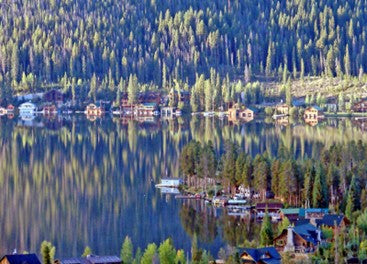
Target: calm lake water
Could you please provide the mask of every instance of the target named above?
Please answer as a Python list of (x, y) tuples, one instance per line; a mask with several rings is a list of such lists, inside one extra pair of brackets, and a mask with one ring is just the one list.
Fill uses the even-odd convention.
[(191, 118), (185, 119), (146, 121), (131, 121), (108, 118), (89, 120), (83, 116), (51, 119), (37, 118), (32, 121), (24, 121), (2, 117), (0, 121), (0, 223), (0, 254), (10, 253), (15, 249), (38, 253), (42, 240), (52, 241), (56, 248), (56, 258), (80, 256), (87, 245), (98, 255), (119, 255), (122, 242), (126, 235), (131, 237), (135, 246), (146, 247), (149, 242), (158, 243), (171, 236), (177, 248), (189, 249), (195, 232), (201, 245), (216, 255), (221, 246), (228, 244), (232, 245), (256, 236), (258, 226), (253, 227), (248, 219), (237, 219), (209, 208), (200, 203), (179, 201), (172, 196), (162, 194), (154, 186), (166, 174), (176, 177), (180, 176), (178, 160), (181, 149), (192, 138), (202, 141), (212, 140), (217, 150), (221, 151), (225, 140), (235, 141), (247, 152), (255, 155), (266, 151), (274, 157), (281, 145), (293, 152), (296, 157), (318, 157), (321, 146), (361, 139), (367, 142), (367, 135), (363, 130), (363, 124), (349, 119), (328, 119), (314, 127), (298, 122), (285, 126), (277, 125), (271, 120), (256, 120), (243, 124), (229, 124), (227, 120)]

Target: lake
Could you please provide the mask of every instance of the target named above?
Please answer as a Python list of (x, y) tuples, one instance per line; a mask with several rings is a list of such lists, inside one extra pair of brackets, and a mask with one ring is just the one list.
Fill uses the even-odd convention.
[(144, 249), (150, 242), (158, 243), (171, 236), (176, 247), (189, 251), (194, 233), (198, 237), (199, 245), (210, 250), (215, 256), (221, 247), (227, 244), (232, 245), (257, 236), (258, 226), (249, 220), (230, 217), (199, 202), (176, 200), (173, 196), (162, 194), (153, 186), (166, 176), (180, 177), (178, 160), (180, 152), (184, 145), (192, 139), (203, 141), (211, 140), (218, 152), (222, 151), (225, 140), (234, 141), (250, 155), (265, 152), (274, 157), (282, 145), (298, 157), (319, 157), (321, 146), (361, 139), (366, 142), (367, 136), (363, 122), (346, 119), (327, 119), (313, 127), (298, 121), (284, 126), (275, 123), (271, 120), (254, 120), (248, 123), (231, 123), (226, 120), (192, 117), (167, 120), (124, 120), (108, 118), (88, 120), (84, 115), (48, 119), (38, 117), (32, 120), (9, 119), (3, 116), (0, 120), (0, 207), (1, 213), (0, 254), (11, 253), (15, 247), (19, 251), (39, 252), (42, 240), (51, 241), (56, 247), (56, 259), (80, 256), (87, 245), (98, 255), (119, 255), (122, 242), (126, 235), (130, 236), (134, 244)]

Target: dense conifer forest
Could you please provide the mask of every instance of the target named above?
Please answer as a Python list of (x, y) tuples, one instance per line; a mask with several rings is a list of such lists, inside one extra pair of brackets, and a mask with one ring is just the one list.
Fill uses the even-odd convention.
[[(176, 84), (187, 83), (187, 90), (202, 76), (223, 83), (227, 80), (241, 80), (248, 83), (254, 76), (283, 77), (285, 73), (294, 78), (302, 78), (306, 76), (358, 76), (367, 71), (366, 37), (367, 29), (367, 2), (363, 0), (346, 1), (342, 0), (280, 0), (276, 1), (228, 0), (173, 0), (167, 1), (145, 0), (125, 0), (77, 1), (61, 0), (12, 1), (7, 0), (0, 2), (0, 80), (2, 84), (2, 98), (21, 91), (34, 91), (56, 85), (75, 95), (81, 87), (87, 87), (84, 95), (92, 98), (111, 92), (115, 97), (116, 91), (126, 89), (129, 77), (139, 83), (139, 89), (171, 88)], [(219, 89), (218, 82), (212, 84), (214, 90)]]

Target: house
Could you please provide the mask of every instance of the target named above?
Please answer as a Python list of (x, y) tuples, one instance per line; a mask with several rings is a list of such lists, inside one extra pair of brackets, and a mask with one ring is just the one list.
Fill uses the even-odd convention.
[(246, 109), (241, 109), (238, 114), (239, 118), (243, 119), (247, 121), (250, 121), (254, 119), (255, 115), (255, 110), (250, 108), (244, 108)]
[(19, 111), (20, 115), (32, 115), (34, 114), (36, 110), (36, 106), (32, 103), (31, 102), (27, 102), (22, 104), (19, 106)]
[(325, 216), (324, 215), (328, 214), (329, 210), (328, 208), (308, 208), (306, 209), (305, 210), (305, 219), (315, 220), (316, 219), (321, 219)]
[(240, 258), (242, 263), (261, 264), (265, 264), (269, 263), (274, 264), (280, 264), (281, 262), (281, 257), (275, 247), (265, 247), (263, 248), (242, 248), (238, 249)]
[(317, 219), (316, 222), (317, 226), (325, 226), (330, 227), (334, 229), (337, 228), (341, 228), (346, 226), (350, 224), (350, 222), (344, 215), (330, 214), (325, 214), (322, 219)]
[(256, 215), (256, 216), (258, 219), (262, 219), (265, 215), (267, 212), (269, 216), (273, 221), (277, 221), (280, 220), (280, 211), (283, 207), (283, 204), (281, 203), (257, 203), (255, 207)]
[(298, 252), (305, 253), (312, 252), (316, 249), (318, 245), (321, 240), (321, 231), (313, 225), (309, 223), (302, 223), (298, 225), (293, 226), (289, 226), (286, 230), (285, 228), (280, 235), (273, 240), (275, 246), (278, 251), (291, 252)]
[(280, 104), (276, 106), (276, 111), (278, 114), (289, 115), (289, 111), (290, 107), (286, 104), (282, 103), (284, 104)]
[(228, 118), (233, 121), (238, 119), (238, 118), (242, 119), (246, 121), (250, 121), (254, 119), (255, 114), (255, 110), (254, 109), (242, 107), (238, 104), (234, 104), (233, 106), (229, 108), (227, 112), (228, 114)]
[(315, 123), (317, 124), (319, 119), (324, 118), (324, 115), (321, 109), (317, 106), (313, 106), (305, 109), (304, 116), (305, 122), (311, 124)]
[(12, 255), (6, 255), (1, 258), (0, 263), (1, 264), (41, 264), (36, 254), (14, 254)]
[(154, 103), (143, 103), (136, 107), (136, 109), (135, 114), (138, 116), (151, 116), (159, 114), (158, 109), (158, 108), (157, 104), (153, 102)]
[(286, 217), (291, 222), (295, 222), (301, 219), (304, 219), (305, 215), (305, 209), (301, 208), (282, 208), (280, 211), (280, 215), (281, 219), (284, 219)]
[(42, 111), (44, 115), (53, 115), (57, 114), (57, 109), (55, 105), (51, 104), (50, 105), (46, 105), (43, 107), (43, 111)]
[(129, 111), (133, 110), (138, 107), (142, 104), (147, 103), (154, 103), (157, 105), (161, 104), (162, 96), (160, 92), (154, 92), (150, 91), (150, 92), (139, 93), (136, 102), (133, 104), (129, 103), (128, 94), (127, 92), (121, 94), (121, 101), (120, 106), (123, 111)]
[(367, 112), (367, 99), (364, 99), (356, 103), (352, 106), (352, 110), (355, 112)]
[(233, 107), (229, 108), (227, 112), (228, 116), (229, 119), (232, 120), (236, 120), (238, 116), (239, 107), (238, 104), (235, 104)]
[(104, 114), (105, 112), (105, 110), (99, 105), (97, 105), (92, 103), (88, 105), (87, 106), (85, 112), (86, 115), (91, 116), (100, 116)]
[(120, 258), (116, 256), (102, 256), (88, 255), (87, 257), (75, 258), (60, 260), (61, 264), (121, 264), (122, 262)]
[(64, 98), (63, 94), (60, 91), (53, 89), (49, 91), (45, 93), (44, 92), (43, 99), (45, 102), (61, 104), (62, 103)]

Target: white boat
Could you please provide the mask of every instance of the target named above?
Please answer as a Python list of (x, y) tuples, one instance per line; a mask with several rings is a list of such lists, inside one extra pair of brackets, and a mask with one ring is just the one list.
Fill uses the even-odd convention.
[(215, 115), (215, 113), (213, 112), (204, 112), (203, 115), (205, 117), (211, 117)]
[(243, 205), (247, 203), (247, 201), (243, 199), (242, 200), (238, 199), (231, 199), (227, 201), (228, 205)]
[(177, 188), (183, 184), (183, 180), (180, 178), (162, 178), (161, 181), (161, 183), (155, 185), (155, 187), (161, 188), (162, 187), (170, 187)]
[(112, 111), (112, 114), (115, 115), (122, 115), (123, 113), (123, 112), (119, 110), (116, 110)]
[(275, 114), (271, 117), (274, 119), (278, 119), (279, 118), (289, 116), (285, 114)]

